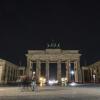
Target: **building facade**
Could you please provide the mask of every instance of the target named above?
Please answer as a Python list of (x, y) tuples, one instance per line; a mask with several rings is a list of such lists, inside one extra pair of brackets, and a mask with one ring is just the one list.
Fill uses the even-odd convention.
[(25, 66), (19, 66), (18, 69), (18, 77), (23, 76), (26, 74), (25, 71)]
[[(58, 82), (61, 82), (62, 74), (63, 72), (61, 70), (62, 66), (62, 62), (65, 66), (66, 77), (65, 75), (66, 79), (67, 77), (68, 82), (73, 82), (71, 81), (78, 82), (82, 82), (81, 72), (80, 63), (80, 57), (81, 55), (78, 50), (63, 50), (59, 48), (48, 48), (44, 50), (28, 50), (28, 53), (26, 54), (27, 60), (27, 66), (26, 71), (27, 75), (32, 76), (32, 75), (34, 71), (36, 75), (35, 75), (37, 80), (37, 82), (42, 75), (41, 76), (42, 71), (41, 73), (41, 67), (46, 67), (45, 68), (45, 73), (44, 78), (45, 76), (47, 83), (49, 79), (50, 81), (50, 75), (51, 73), (52, 75), (53, 71), (50, 73), (50, 67), (54, 67), (53, 66), (54, 63), (56, 67), (56, 72), (53, 72), (56, 73), (56, 80), (58, 80)], [(44, 63), (44, 66), (43, 65)]]
[(92, 83), (90, 82), (95, 83), (93, 82), (97, 83), (100, 83), (100, 61), (99, 61), (95, 63), (87, 66), (83, 66), (82, 69), (82, 75), (83, 83)]
[(16, 82), (18, 70), (18, 66), (8, 61), (1, 59), (0, 60), (0, 84), (14, 83)]

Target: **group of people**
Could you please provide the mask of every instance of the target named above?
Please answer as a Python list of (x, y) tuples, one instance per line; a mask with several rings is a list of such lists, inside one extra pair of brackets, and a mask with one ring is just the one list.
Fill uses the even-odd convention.
[(20, 86), (24, 89), (30, 87), (31, 87), (32, 91), (34, 91), (36, 86), (36, 81), (35, 77), (30, 77), (26, 75), (22, 76), (21, 75), (17, 81), (19, 85)]

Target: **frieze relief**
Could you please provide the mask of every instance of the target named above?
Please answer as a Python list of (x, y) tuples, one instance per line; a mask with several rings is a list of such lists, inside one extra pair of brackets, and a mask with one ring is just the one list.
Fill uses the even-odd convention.
[(38, 54), (40, 55), (36, 54), (38, 55), (32, 55), (26, 56), (31, 60), (60, 60), (58, 59), (63, 60), (67, 60), (70, 59), (71, 60), (78, 59), (76, 60), (80, 59), (79, 55), (72, 55), (74, 54), (70, 55), (72, 54), (68, 55), (70, 54), (64, 55), (60, 55), (62, 54), (56, 55), (52, 54), (54, 55), (49, 54), (47, 55), (42, 55)]

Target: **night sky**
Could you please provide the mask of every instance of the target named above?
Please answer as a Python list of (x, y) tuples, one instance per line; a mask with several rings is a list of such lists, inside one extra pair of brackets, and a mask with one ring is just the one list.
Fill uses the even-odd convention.
[(44, 49), (46, 48), (46, 44), (52, 40), (54, 40), (61, 43), (62, 50), (63, 49), (79, 49), (80, 51), (83, 55), (82, 59), (84, 65), (84, 62), (89, 64), (98, 60), (100, 60), (100, 10), (100, 6), (99, 2), (96, 2), (96, 0), (89, 2), (86, 0), (66, 0), (66, 2), (57, 0), (56, 2), (49, 0), (44, 1), (42, 0), (15, 0), (4, 0), (0, 1), (0, 58), (8, 60), (17, 64), (20, 62), (24, 65), (26, 61), (25, 54), (30, 49)]

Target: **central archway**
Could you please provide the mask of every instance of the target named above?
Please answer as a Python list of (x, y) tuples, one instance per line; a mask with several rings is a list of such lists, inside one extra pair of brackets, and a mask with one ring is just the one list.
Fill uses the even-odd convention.
[(52, 80), (57, 80), (57, 63), (50, 63), (49, 66), (50, 66), (49, 69), (49, 79)]

